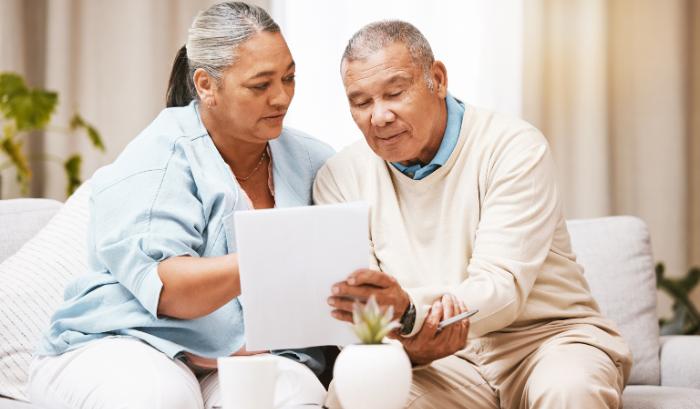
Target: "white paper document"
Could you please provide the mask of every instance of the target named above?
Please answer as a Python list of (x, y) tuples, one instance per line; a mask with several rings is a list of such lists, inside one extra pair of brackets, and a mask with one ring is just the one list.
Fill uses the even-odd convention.
[(347, 345), (359, 342), (347, 323), (336, 320), (330, 314), (333, 308), (326, 303), (333, 284), (343, 281), (354, 271), (368, 268), (368, 210), (365, 201), (342, 204), (236, 212), (234, 217), (239, 262), (247, 351), (298, 348), (325, 345)]

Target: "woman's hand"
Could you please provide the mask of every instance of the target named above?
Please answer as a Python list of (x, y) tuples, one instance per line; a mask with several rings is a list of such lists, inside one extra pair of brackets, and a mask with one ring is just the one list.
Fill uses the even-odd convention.
[(164, 315), (176, 318), (191, 319), (203, 317), (217, 310), (241, 294), (240, 280), (237, 253), (217, 257), (203, 258), (184, 256), (174, 257), (161, 262), (158, 267), (158, 273), (163, 285), (158, 306), (158, 315)]

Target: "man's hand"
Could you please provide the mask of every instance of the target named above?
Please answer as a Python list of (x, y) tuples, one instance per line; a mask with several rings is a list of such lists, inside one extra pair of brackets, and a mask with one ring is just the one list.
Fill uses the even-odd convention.
[(403, 338), (395, 332), (390, 333), (387, 337), (401, 341), (412, 363), (417, 364), (428, 364), (434, 361), (451, 355), (465, 347), (469, 330), (470, 323), (469, 318), (446, 327), (441, 333), (437, 332), (438, 324), (442, 321), (467, 311), (466, 305), (451, 294), (444, 294), (442, 299), (437, 301), (432, 305), (431, 310), (420, 331), (414, 336), (410, 338)]
[(350, 275), (346, 281), (334, 285), (331, 290), (334, 295), (328, 299), (328, 304), (335, 308), (331, 313), (334, 318), (352, 323), (352, 311), (355, 299), (343, 298), (343, 296), (360, 297), (367, 301), (373, 294), (379, 306), (384, 307), (393, 306), (394, 310), (394, 315), (393, 319), (400, 319), (408, 306), (410, 299), (408, 295), (400, 286), (395, 278), (379, 271), (369, 270), (358, 270)]

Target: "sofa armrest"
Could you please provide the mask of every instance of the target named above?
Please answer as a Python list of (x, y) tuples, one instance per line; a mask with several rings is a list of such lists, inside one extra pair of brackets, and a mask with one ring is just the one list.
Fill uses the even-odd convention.
[(660, 360), (661, 386), (682, 387), (700, 389), (700, 336), (661, 336)]

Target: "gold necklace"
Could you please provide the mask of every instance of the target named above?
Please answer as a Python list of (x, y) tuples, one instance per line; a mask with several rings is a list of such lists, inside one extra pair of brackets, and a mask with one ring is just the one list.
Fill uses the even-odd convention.
[(266, 153), (266, 151), (263, 151), (263, 153), (258, 164), (257, 165), (250, 173), (247, 177), (240, 177), (236, 176), (236, 179), (244, 181), (246, 181), (255, 173), (262, 163), (265, 157)]

